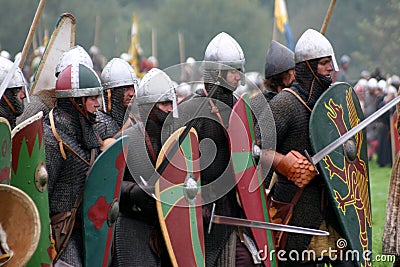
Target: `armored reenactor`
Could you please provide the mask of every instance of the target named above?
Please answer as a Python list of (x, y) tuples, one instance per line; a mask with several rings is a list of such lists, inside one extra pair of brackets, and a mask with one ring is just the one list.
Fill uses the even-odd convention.
[(95, 128), (102, 140), (114, 137), (116, 134), (121, 132), (124, 125), (124, 120), (128, 105), (131, 103), (138, 85), (137, 77), (133, 69), (125, 60), (118, 58), (114, 58), (108, 62), (101, 73), (101, 79), (105, 97), (105, 111), (100, 110), (96, 113), (98, 122), (95, 127)]
[[(309, 123), (311, 111), (319, 98), (328, 88), (332, 84), (331, 73), (337, 66), (333, 49), (329, 41), (321, 34), (314, 30), (310, 29), (305, 31), (298, 41), (295, 48), (295, 63), (296, 79), (289, 90), (285, 89), (275, 96), (270, 102), (270, 106), (275, 121), (277, 141), (275, 150), (287, 158), (290, 154), (302, 156), (305, 150), (312, 151), (309, 135)], [(285, 165), (280, 163), (278, 178), (272, 190), (273, 198), (278, 201), (289, 203), (295, 203), (291, 224), (293, 225), (329, 231), (330, 235), (326, 237), (309, 236), (298, 234), (288, 234), (286, 243), (281, 245), (286, 252), (295, 251), (301, 253), (306, 250), (313, 250), (317, 255), (321, 255), (323, 249), (336, 248), (336, 241), (342, 236), (342, 232), (329, 201), (324, 194), (323, 178), (318, 175), (307, 184), (297, 184), (295, 180), (290, 179), (291, 168), (286, 168), (285, 174)], [(279, 266), (316, 266), (317, 262), (305, 258), (305, 262), (288, 260), (289, 261), (281, 261)], [(337, 260), (329, 260), (332, 266), (354, 266), (352, 262), (338, 257)], [(275, 157), (274, 161), (279, 161), (279, 157)]]
[[(204, 88), (196, 91), (196, 95), (179, 105), (179, 119), (176, 123), (176, 127), (187, 125), (194, 119), (196, 121), (193, 126), (197, 133), (201, 152), (200, 162), (203, 206), (203, 224), (206, 229), (210, 222), (210, 216), (213, 202), (216, 204), (216, 213), (227, 216), (238, 217), (243, 217), (243, 212), (237, 200), (235, 186), (235, 180), (230, 163), (230, 156), (229, 139), (227, 131), (228, 123), (232, 108), (236, 100), (233, 92), (244, 79), (244, 73), (245, 57), (242, 49), (235, 39), (223, 31), (212, 39), (205, 50), (203, 66), (204, 70)], [(255, 266), (260, 263), (254, 263), (252, 255), (256, 251), (249, 251), (250, 246), (255, 248), (250, 231), (243, 231), (237, 227), (224, 225), (216, 225), (208, 235), (204, 229), (205, 255), (206, 266)], [(198, 117), (194, 117), (197, 113)]]
[[(250, 102), (255, 119), (255, 126), (258, 143), (261, 145), (263, 138), (259, 127), (263, 128), (270, 127), (268, 124), (268, 120), (258, 121), (259, 116), (266, 108), (267, 103), (283, 89), (289, 87), (295, 79), (295, 70), (294, 53), (290, 49), (276, 41), (272, 40), (268, 49), (266, 58), (265, 69), (265, 74), (263, 82), (265, 88), (259, 93), (250, 98)], [(268, 187), (272, 178), (273, 173), (272, 171), (267, 174), (267, 170), (264, 169), (264, 172), (267, 177), (265, 181), (266, 187)], [(268, 138), (265, 135), (264, 138)]]
[[(17, 118), (17, 122), (19, 123), (29, 118), (34, 115), (40, 111), (42, 111), (45, 117), (53, 107), (54, 108), (56, 99), (55, 94), (54, 88), (45, 89), (43, 88), (38, 88), (39, 90), (35, 91), (30, 97), (30, 103), (27, 103), (26, 108), (22, 115)], [(89, 55), (83, 47), (76, 45), (63, 53), (60, 58), (57, 64), (53, 74), (57, 77), (61, 71), (73, 63), (82, 63), (91, 68), (93, 68), (93, 64), (91, 59)], [(40, 64), (46, 64), (44, 61)]]
[(127, 166), (129, 170), (125, 171), (124, 180), (121, 188), (120, 207), (120, 215), (116, 224), (115, 241), (115, 248), (112, 266), (165, 266), (171, 265), (160, 230), (157, 216), (156, 201), (152, 196), (154, 192), (154, 186), (147, 186), (146, 183), (154, 173), (157, 158), (162, 146), (162, 128), (167, 126), (165, 120), (176, 104), (176, 93), (171, 79), (166, 73), (156, 68), (152, 68), (142, 79), (137, 90), (134, 101), (139, 111), (137, 123), (122, 132), (123, 135), (128, 135), (130, 139), (127, 156)]
[[(0, 95), (0, 117), (3, 117), (7, 119), (10, 125), (11, 129), (16, 126), (16, 118), (23, 113), (24, 109), (24, 101), (23, 101), (26, 96), (26, 80), (21, 69), (17, 67), (14, 74), (11, 78), (7, 86), (3, 95)], [(13, 65), (13, 62), (3, 57), (0, 57), (0, 84), (3, 82)]]
[(49, 204), (52, 228), (58, 254), (56, 260), (56, 265), (64, 263), (74, 266), (82, 266), (82, 232), (80, 219), (81, 217), (79, 209), (86, 176), (90, 167), (99, 153), (100, 144), (93, 129), (93, 124), (95, 120), (95, 114), (89, 113), (86, 107), (90, 105), (100, 107), (98, 97), (102, 97), (102, 88), (99, 78), (92, 68), (80, 63), (75, 63), (68, 66), (59, 73), (55, 88), (57, 100), (57, 105), (45, 118), (44, 125), (46, 160), (46, 166), (48, 173), (48, 186)]

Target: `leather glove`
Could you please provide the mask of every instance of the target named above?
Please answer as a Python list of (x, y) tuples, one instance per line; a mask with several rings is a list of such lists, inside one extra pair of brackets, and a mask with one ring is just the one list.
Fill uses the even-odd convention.
[[(120, 203), (119, 204), (121, 213), (126, 213), (128, 214), (132, 212), (141, 212), (147, 213), (156, 214), (156, 208), (155, 201), (152, 196), (142, 189), (139, 185), (133, 182), (129, 181), (123, 181), (121, 187)], [(145, 187), (146, 190), (151, 193), (154, 192), (154, 186), (152, 187)]]
[(145, 203), (149, 201), (149, 197), (152, 197), (153, 194), (154, 196), (155, 188), (154, 186), (146, 186), (142, 185), (134, 184), (129, 193), (131, 201), (136, 204), (143, 203)]
[(317, 173), (315, 168), (313, 164), (307, 160), (307, 158), (300, 153), (293, 150), (284, 156), (282, 155), (277, 157), (278, 161), (275, 170), (279, 173), (285, 176), (290, 180), (294, 182), (297, 186), (301, 188), (310, 183), (310, 181), (314, 178)]

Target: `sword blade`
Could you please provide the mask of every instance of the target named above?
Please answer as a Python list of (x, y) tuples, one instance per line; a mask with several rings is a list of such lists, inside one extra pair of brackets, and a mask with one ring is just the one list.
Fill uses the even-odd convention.
[(331, 143), (325, 147), (313, 156), (311, 158), (312, 163), (315, 165), (325, 157), (357, 133), (365, 128), (374, 121), (381, 116), (391, 109), (395, 105), (400, 102), (400, 96), (398, 96), (385, 105), (381, 108), (366, 118), (357, 125), (351, 129)]
[(250, 227), (255, 228), (259, 228), (268, 230), (281, 231), (311, 235), (317, 235), (326, 236), (330, 233), (325, 231), (314, 229), (301, 227), (279, 224), (272, 223), (250, 220), (225, 216), (215, 215), (212, 218), (212, 223), (218, 224), (222, 224), (236, 226)]

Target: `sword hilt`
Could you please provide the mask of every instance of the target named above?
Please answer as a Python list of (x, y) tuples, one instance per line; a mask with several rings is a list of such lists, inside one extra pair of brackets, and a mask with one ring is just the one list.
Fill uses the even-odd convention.
[(320, 174), (319, 173), (317, 166), (315, 165), (312, 159), (307, 150), (304, 150), (305, 155), (309, 162), (314, 166), (316, 171), (316, 175)]
[(208, 234), (210, 234), (214, 218), (215, 214), (215, 209), (216, 205), (214, 202), (213, 204), (210, 220), (208, 230)]

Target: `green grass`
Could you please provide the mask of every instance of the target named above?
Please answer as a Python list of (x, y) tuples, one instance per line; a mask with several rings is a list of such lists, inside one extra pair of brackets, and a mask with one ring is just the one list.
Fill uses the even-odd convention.
[[(372, 229), (372, 244), (373, 252), (372, 256), (374, 259), (376, 255), (382, 256), (382, 238), (385, 220), (386, 212), (386, 205), (388, 194), (388, 190), (391, 172), (391, 167), (379, 167), (374, 158), (373, 160), (369, 162), (369, 171), (371, 196), (372, 216), (372, 220), (373, 224)], [(374, 262), (373, 265), (375, 267), (387, 267), (392, 266), (392, 262), (385, 261), (387, 262)]]

